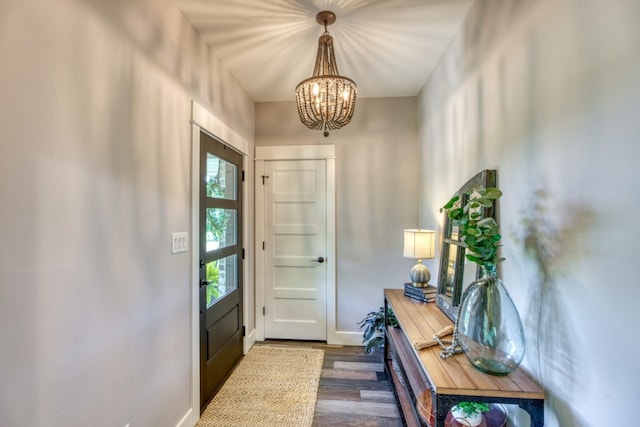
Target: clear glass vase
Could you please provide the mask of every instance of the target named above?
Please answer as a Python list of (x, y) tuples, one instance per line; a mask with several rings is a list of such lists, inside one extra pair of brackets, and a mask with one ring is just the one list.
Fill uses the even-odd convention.
[(463, 352), (474, 367), (489, 374), (498, 375), (507, 375), (519, 366), (525, 354), (525, 340), (522, 324), (516, 307), (496, 272), (495, 268), (483, 268), (483, 277), (470, 285), (465, 291), (459, 310), (457, 322), (458, 336)]

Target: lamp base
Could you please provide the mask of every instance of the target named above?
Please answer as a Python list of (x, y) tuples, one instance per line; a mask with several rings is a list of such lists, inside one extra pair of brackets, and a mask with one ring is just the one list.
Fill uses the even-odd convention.
[(431, 274), (428, 268), (422, 264), (421, 260), (418, 260), (418, 263), (411, 269), (410, 274), (410, 278), (414, 286), (422, 288), (429, 285), (429, 281), (431, 277)]

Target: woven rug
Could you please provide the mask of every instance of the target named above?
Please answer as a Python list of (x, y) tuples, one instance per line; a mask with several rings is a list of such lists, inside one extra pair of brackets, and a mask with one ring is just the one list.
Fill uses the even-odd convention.
[(204, 411), (196, 427), (298, 427), (311, 426), (313, 421), (318, 387), (324, 356), (324, 350), (297, 348), (261, 346), (254, 346), (241, 361)]

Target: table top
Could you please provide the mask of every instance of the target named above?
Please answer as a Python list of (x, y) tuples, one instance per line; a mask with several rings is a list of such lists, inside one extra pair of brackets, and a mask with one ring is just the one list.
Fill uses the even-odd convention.
[(544, 399), (544, 391), (521, 367), (505, 376), (496, 376), (484, 373), (473, 367), (463, 354), (458, 354), (448, 359), (441, 359), (440, 354), (441, 349), (438, 345), (419, 350), (415, 350), (414, 343), (432, 340), (434, 334), (453, 322), (433, 303), (423, 303), (404, 296), (404, 289), (385, 289), (384, 294), (387, 302), (395, 314), (399, 324), (408, 340), (415, 355), (421, 361), (422, 367), (435, 393), (456, 395), (505, 397), (523, 399)]

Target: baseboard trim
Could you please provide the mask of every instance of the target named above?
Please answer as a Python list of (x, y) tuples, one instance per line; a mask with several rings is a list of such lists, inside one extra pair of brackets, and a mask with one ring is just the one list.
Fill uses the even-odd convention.
[(192, 417), (193, 411), (191, 407), (176, 426), (177, 427), (194, 427), (198, 420), (193, 420)]
[(256, 331), (254, 328), (248, 335), (244, 337), (243, 344), (243, 351), (245, 355), (246, 355), (251, 348), (252, 348), (256, 341)]
[(333, 334), (333, 338), (332, 342), (328, 342), (328, 344), (337, 345), (341, 345), (362, 346), (364, 345), (362, 341), (363, 334), (360, 332), (337, 331)]

